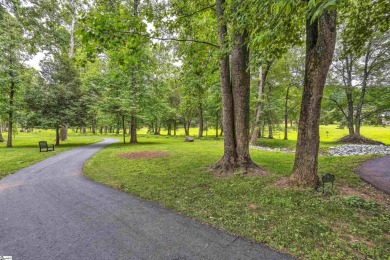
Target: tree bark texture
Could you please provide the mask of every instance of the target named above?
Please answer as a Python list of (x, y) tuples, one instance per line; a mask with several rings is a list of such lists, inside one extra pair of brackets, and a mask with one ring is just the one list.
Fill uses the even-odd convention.
[(235, 142), (237, 154), (237, 162), (240, 167), (244, 166), (244, 168), (253, 164), (249, 154), (249, 128), (250, 84), (249, 61), (249, 50), (245, 42), (248, 36), (247, 31), (243, 32), (245, 33), (240, 34), (235, 37), (236, 42), (232, 52), (232, 89), (234, 104), (234, 124)]
[[(234, 37), (235, 40), (231, 57), (232, 65), (232, 72), (230, 69), (229, 57), (227, 53), (224, 53), (220, 61), (220, 72), (223, 112), (222, 126), (224, 133), (224, 154), (220, 161), (211, 168), (216, 171), (225, 174), (233, 173), (238, 170), (245, 174), (252, 169), (258, 169), (257, 165), (252, 162), (249, 153), (249, 103), (250, 85), (249, 62), (249, 51), (246, 44), (246, 40), (248, 35), (245, 29), (242, 33), (236, 33)], [(225, 0), (217, 0), (216, 4), (218, 23), (218, 36), (222, 51), (225, 47), (227, 32), (227, 26), (223, 18)]]
[(68, 129), (68, 125), (63, 125), (60, 130), (60, 140), (62, 141), (66, 141), (67, 139)]
[(137, 117), (135, 116), (131, 116), (131, 120), (130, 135), (130, 142), (131, 144), (135, 144), (138, 143), (137, 136)]
[(325, 84), (328, 71), (331, 64), (335, 46), (336, 34), (336, 10), (324, 11), (322, 15), (315, 21), (311, 24), (310, 16), (306, 22), (306, 51), (305, 74), (300, 116), (298, 127), (298, 137), (295, 160), (291, 178), (298, 184), (302, 186), (317, 188), (319, 183), (318, 170), (319, 132), (319, 126), (321, 103), (323, 91)]
[[(220, 70), (221, 88), (223, 108), (222, 115), (222, 126), (224, 133), (224, 154), (221, 160), (215, 165), (212, 167), (216, 170), (221, 170), (221, 172), (227, 172), (237, 167), (236, 166), (237, 155), (235, 143), (234, 128), (234, 114), (233, 99), (232, 86), (230, 78), (230, 69), (229, 54), (224, 53), (220, 61)], [(225, 0), (217, 0), (216, 3), (217, 14), (218, 24), (218, 34), (219, 42), (221, 45), (221, 49), (223, 50), (226, 43), (227, 31), (227, 26), (224, 20), (223, 21)]]

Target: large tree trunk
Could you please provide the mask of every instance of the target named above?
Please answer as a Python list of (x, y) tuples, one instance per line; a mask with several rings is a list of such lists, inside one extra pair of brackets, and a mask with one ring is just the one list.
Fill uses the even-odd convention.
[(67, 140), (68, 130), (68, 125), (63, 125), (60, 130), (60, 139), (61, 141), (65, 141)]
[(234, 125), (235, 141), (237, 156), (237, 162), (239, 167), (246, 171), (248, 169), (255, 165), (252, 161), (249, 154), (249, 130), (250, 84), (249, 61), (249, 50), (246, 44), (248, 34), (246, 30), (243, 33), (235, 36), (235, 45), (232, 52), (232, 85), (234, 112)]
[[(134, 144), (138, 143), (137, 136), (137, 118), (136, 114), (132, 114), (131, 116), (130, 137), (130, 144)], [(132, 68), (132, 74), (131, 91), (134, 97), (133, 100), (133, 106), (136, 107), (136, 102), (135, 97), (137, 92), (136, 87), (137, 82), (136, 81), (136, 68)], [(138, 8), (140, 1), (141, 0), (134, 0), (133, 5), (133, 14), (138, 17)]]
[(131, 116), (131, 120), (130, 135), (130, 143), (133, 144), (138, 143), (137, 138), (137, 117), (135, 116)]
[[(221, 88), (223, 108), (222, 122), (222, 126), (224, 133), (224, 154), (220, 161), (212, 167), (214, 169), (223, 172), (228, 172), (233, 170), (237, 167), (236, 163), (237, 159), (234, 130), (234, 112), (232, 88), (230, 77), (230, 66), (229, 57), (224, 50), (224, 54), (221, 58), (220, 63), (220, 70)], [(216, 4), (218, 23), (218, 36), (222, 51), (228, 46), (223, 46), (226, 44), (227, 30), (227, 26), (223, 18), (224, 12), (225, 0), (217, 0)]]
[[(252, 162), (249, 153), (249, 103), (250, 85), (249, 62), (249, 51), (247, 47), (246, 42), (248, 35), (246, 30), (240, 34), (235, 34), (234, 39), (235, 40), (231, 58), (232, 66), (232, 73), (230, 76), (230, 67), (228, 54), (224, 54), (220, 61), (220, 71), (223, 111), (224, 150), (224, 154), (220, 161), (212, 167), (216, 171), (223, 174), (231, 174), (237, 171), (237, 170), (244, 174), (253, 169), (259, 169), (256, 164)], [(218, 33), (220, 45), (224, 49), (226, 41), (227, 31), (227, 27), (223, 20), (224, 4), (225, 0), (217, 0), (216, 3), (218, 22)]]
[(306, 23), (306, 51), (305, 74), (300, 116), (298, 127), (298, 137), (295, 160), (291, 178), (298, 184), (303, 186), (317, 188), (319, 183), (318, 172), (319, 130), (320, 113), (322, 96), (328, 71), (331, 64), (335, 46), (336, 34), (336, 10), (326, 11), (317, 19), (312, 24), (309, 17)]

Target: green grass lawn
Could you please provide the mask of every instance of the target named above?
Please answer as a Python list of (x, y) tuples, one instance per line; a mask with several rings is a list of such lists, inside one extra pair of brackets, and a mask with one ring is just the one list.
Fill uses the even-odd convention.
[[(139, 145), (114, 144), (100, 152), (87, 162), (85, 169), (86, 176), (93, 180), (158, 203), (176, 211), (234, 234), (246, 237), (254, 241), (264, 243), (278, 250), (306, 259), (388, 259), (390, 238), (389, 196), (377, 191), (361, 181), (353, 171), (359, 164), (372, 157), (365, 156), (355, 157), (320, 157), (319, 169), (321, 175), (328, 172), (336, 174), (336, 188), (333, 195), (329, 190), (324, 194), (310, 190), (295, 190), (283, 188), (277, 181), (290, 174), (294, 158), (292, 154), (251, 150), (252, 157), (258, 164), (264, 166), (270, 173), (264, 177), (249, 177), (237, 176), (223, 179), (213, 177), (207, 169), (223, 155), (223, 140), (202, 139), (191, 143), (184, 143), (182, 138), (161, 137), (141, 137)], [(118, 154), (142, 151), (160, 151), (169, 153), (171, 157), (149, 159), (127, 160), (117, 156)]]
[[(259, 139), (259, 144), (270, 147), (295, 149), (297, 137), (297, 126), (288, 129), (288, 136), (289, 142), (283, 141), (284, 133), (282, 128), (274, 130), (273, 135), (274, 139), (262, 138)], [(331, 125), (320, 125), (320, 131), (321, 147), (324, 148), (331, 146), (337, 145), (337, 140), (349, 134), (347, 128), (340, 129), (339, 125), (333, 124)], [(390, 145), (390, 127), (378, 126), (363, 126), (361, 130), (361, 134), (366, 137), (385, 143), (386, 145)], [(206, 136), (206, 131), (204, 131), (204, 135), (207, 138), (212, 138), (215, 137), (215, 129), (210, 128), (207, 132), (207, 137)], [(190, 136), (196, 137), (198, 133), (198, 128), (190, 128)], [(177, 135), (181, 136), (185, 136), (184, 129), (180, 129), (177, 131)], [(148, 134), (147, 133), (147, 128), (143, 128), (137, 132), (144, 135)], [(161, 135), (167, 135), (167, 130), (161, 129)], [(266, 136), (268, 135), (267, 129), (265, 130)]]
[[(47, 141), (49, 145), (55, 143), (55, 132), (51, 130), (34, 130), (33, 132), (25, 133), (17, 133), (13, 141), (13, 148), (6, 148), (6, 143), (0, 143), (0, 156), (1, 160), (0, 167), (0, 179), (7, 175), (15, 172), (18, 170), (45, 159), (56, 154), (58, 154), (76, 147), (100, 141), (104, 138), (97, 136), (91, 136), (76, 134), (74, 134), (70, 129), (67, 141), (60, 143), (60, 146), (56, 147), (54, 152), (39, 152), (38, 142), (42, 140)], [(3, 133), (4, 140), (7, 140), (7, 134)]]

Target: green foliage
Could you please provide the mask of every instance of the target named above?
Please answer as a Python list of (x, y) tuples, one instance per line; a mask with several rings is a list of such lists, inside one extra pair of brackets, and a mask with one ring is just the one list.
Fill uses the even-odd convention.
[(47, 59), (41, 64), (42, 68), (42, 75), (43, 79), (40, 85), (36, 85), (27, 90), (26, 99), (30, 107), (39, 117), (39, 123), (41, 126), (52, 127), (59, 127), (65, 124), (77, 124), (84, 118), (82, 109), (81, 108), (81, 95), (79, 73), (75, 67), (71, 59), (64, 55), (55, 55), (53, 59)]
[(118, 2), (110, 3), (101, 2), (91, 10), (85, 14), (81, 20), (82, 25), (78, 33), (84, 46), (88, 58), (93, 59), (99, 54), (109, 51), (111, 58), (120, 65), (127, 67), (137, 66), (141, 63), (140, 59), (145, 53), (145, 45), (150, 41), (146, 36), (146, 24), (138, 14), (134, 14), (133, 6), (128, 3), (122, 4)]
[(347, 0), (341, 11), (341, 18), (344, 29), (341, 36), (346, 43), (347, 48), (345, 49), (345, 53), (362, 54), (370, 38), (378, 32), (383, 33), (388, 31), (390, 27), (390, 23), (388, 17), (388, 2), (385, 0), (367, 0), (365, 1)]
[(352, 196), (348, 197), (345, 197), (343, 202), (348, 206), (350, 206), (364, 209), (372, 211), (375, 211), (379, 209), (380, 207), (380, 205), (372, 201), (367, 201), (357, 196)]

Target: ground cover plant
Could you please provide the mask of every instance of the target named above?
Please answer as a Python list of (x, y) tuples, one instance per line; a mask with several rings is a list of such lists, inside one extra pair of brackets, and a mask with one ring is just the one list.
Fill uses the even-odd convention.
[[(85, 173), (90, 179), (158, 203), (176, 211), (234, 234), (246, 237), (251, 240), (264, 243), (276, 249), (302, 258), (315, 259), (385, 259), (390, 255), (389, 244), (390, 219), (389, 214), (390, 204), (389, 197), (363, 182), (354, 172), (358, 165), (372, 157), (368, 156), (348, 157), (330, 157), (320, 156), (319, 165), (319, 174), (323, 175), (328, 172), (335, 174), (336, 182), (334, 192), (327, 188), (325, 194), (308, 189), (292, 189), (285, 185), (285, 177), (290, 175), (295, 155), (278, 152), (268, 152), (251, 149), (251, 155), (254, 161), (267, 169), (269, 173), (264, 176), (244, 176), (238, 175), (228, 178), (215, 177), (208, 169), (223, 153), (223, 140), (199, 139), (192, 143), (185, 143), (183, 137), (145, 136), (139, 139), (140, 144), (132, 145), (114, 144), (95, 155), (85, 166)], [(171, 155), (159, 158), (146, 158), (127, 160), (116, 155), (137, 152), (160, 152)], [(271, 147), (273, 141), (268, 141)]]
[[(43, 140), (47, 141), (49, 145), (55, 143), (55, 132), (52, 130), (34, 130), (33, 132), (23, 133), (18, 133), (15, 135), (13, 148), (7, 148), (0, 143), (0, 156), (1, 160), (0, 169), (0, 179), (25, 167), (43, 160), (49, 157), (80, 146), (97, 142), (103, 139), (100, 136), (84, 135), (69, 133), (68, 140), (60, 143), (60, 146), (56, 146), (54, 152), (39, 152), (38, 142)], [(7, 136), (5, 133), (5, 139)]]

